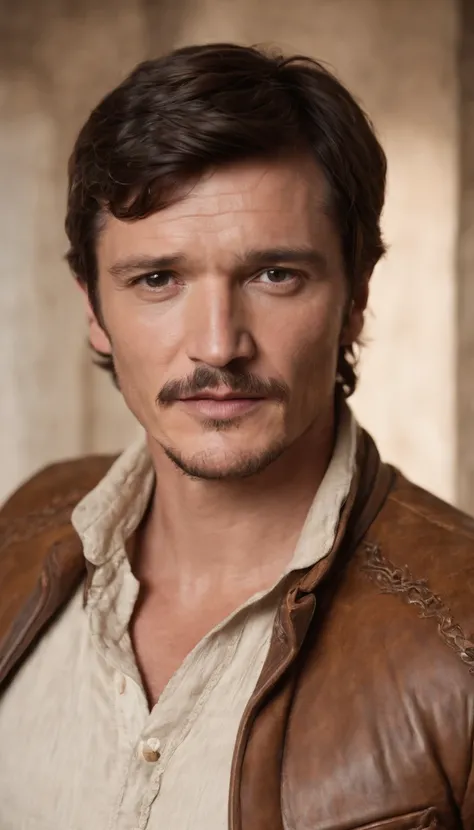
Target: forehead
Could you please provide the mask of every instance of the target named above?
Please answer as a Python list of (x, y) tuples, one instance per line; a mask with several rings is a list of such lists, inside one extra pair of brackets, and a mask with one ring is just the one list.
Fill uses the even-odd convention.
[(212, 251), (238, 255), (242, 248), (293, 246), (315, 244), (323, 248), (331, 247), (337, 240), (329, 210), (329, 187), (323, 173), (311, 159), (303, 155), (299, 158), (284, 159), (268, 162), (244, 162), (221, 168), (207, 173), (179, 199), (166, 208), (138, 221), (123, 221), (111, 216), (106, 217), (98, 242), (99, 260), (109, 261), (137, 251), (141, 253), (172, 253), (177, 250), (192, 258)]

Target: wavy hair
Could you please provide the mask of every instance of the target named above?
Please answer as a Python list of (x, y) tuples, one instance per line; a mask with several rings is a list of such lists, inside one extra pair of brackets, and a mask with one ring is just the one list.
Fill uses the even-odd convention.
[[(211, 168), (246, 159), (270, 158), (307, 147), (324, 173), (330, 188), (331, 208), (340, 236), (350, 301), (385, 251), (379, 223), (385, 195), (386, 158), (369, 120), (350, 92), (321, 63), (304, 56), (287, 57), (255, 48), (218, 43), (184, 48), (141, 64), (95, 108), (79, 133), (70, 159), (66, 230), (69, 241), (67, 259), (76, 278), (86, 287), (95, 313), (101, 321), (97, 283), (96, 240), (104, 210), (128, 222), (140, 219), (171, 204), (184, 186)], [(356, 389), (357, 344), (340, 348), (336, 381), (348, 397)], [(115, 376), (112, 356), (99, 355), (99, 363)]]

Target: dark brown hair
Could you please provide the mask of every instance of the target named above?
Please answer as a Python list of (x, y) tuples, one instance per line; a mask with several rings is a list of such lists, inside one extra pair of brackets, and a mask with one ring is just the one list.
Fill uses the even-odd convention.
[[(74, 274), (87, 288), (94, 311), (101, 320), (97, 284), (96, 237), (104, 210), (123, 220), (141, 219), (171, 203), (182, 187), (210, 168), (243, 159), (266, 159), (308, 147), (330, 184), (333, 215), (340, 234), (350, 298), (356, 296), (359, 287), (385, 251), (379, 226), (385, 191), (386, 159), (369, 120), (347, 89), (322, 64), (303, 56), (289, 57), (226, 43), (182, 48), (158, 59), (142, 63), (94, 109), (79, 134), (69, 164), (69, 184), (66, 230), (70, 244), (67, 259)], [(340, 348), (337, 380), (347, 397), (354, 391), (356, 383), (354, 347)], [(113, 359), (103, 355), (100, 364), (114, 374)]]

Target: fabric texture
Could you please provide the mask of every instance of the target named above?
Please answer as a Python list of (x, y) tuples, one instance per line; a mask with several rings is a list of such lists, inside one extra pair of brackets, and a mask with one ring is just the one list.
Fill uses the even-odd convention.
[(290, 575), (323, 559), (333, 544), (341, 511), (353, 478), (358, 429), (348, 409), (344, 411), (331, 463), (313, 501), (292, 558), (276, 584), (254, 596), (206, 635), (186, 658), (150, 712), (132, 650), (128, 628), (139, 590), (126, 553), (126, 545), (142, 518), (154, 485), (154, 475), (144, 439), (125, 452), (98, 486), (74, 510), (73, 523), (83, 543), (85, 558), (95, 566), (85, 607), (79, 590), (16, 676), (0, 703), (0, 744), (2, 748), (2, 774), (0, 780), (1, 830), (49, 830), (53, 827), (71, 830), (131, 830), (172, 828), (176, 830), (223, 830), (227, 827), (230, 772), (236, 736), (243, 712), (261, 673), (270, 642), (276, 610)]

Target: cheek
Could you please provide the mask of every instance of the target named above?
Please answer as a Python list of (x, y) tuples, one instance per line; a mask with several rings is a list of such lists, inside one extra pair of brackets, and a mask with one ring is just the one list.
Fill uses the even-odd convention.
[(131, 364), (138, 369), (146, 369), (148, 365), (166, 363), (175, 348), (177, 338), (176, 333), (170, 325), (168, 318), (164, 319), (157, 306), (141, 304), (136, 301), (123, 296), (114, 299), (108, 308), (107, 323), (115, 357), (125, 365)]
[(123, 395), (133, 411), (139, 400), (142, 406), (154, 401), (163, 384), (169, 377), (175, 361), (176, 343), (172, 333), (151, 307), (137, 309), (127, 302), (127, 308), (114, 309), (115, 314), (109, 313), (108, 326), (115, 365)]
[(341, 314), (338, 306), (330, 303), (328, 298), (327, 302), (310, 305), (302, 312), (295, 316), (292, 327), (287, 325), (280, 328), (279, 346), (281, 354), (285, 355), (288, 362), (288, 373), (298, 382), (314, 378), (317, 383), (326, 377), (332, 382), (335, 377), (341, 330)]
[(335, 381), (338, 351), (338, 342), (333, 338), (316, 338), (312, 337), (299, 344), (293, 353), (292, 370), (297, 394), (305, 399), (311, 398), (315, 394), (320, 395), (325, 389), (332, 392)]

